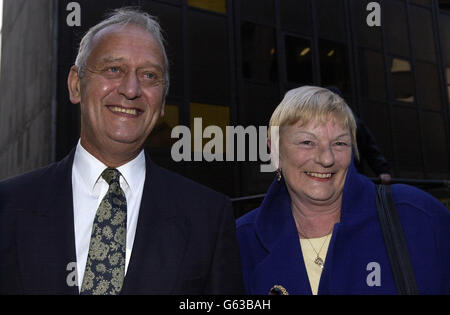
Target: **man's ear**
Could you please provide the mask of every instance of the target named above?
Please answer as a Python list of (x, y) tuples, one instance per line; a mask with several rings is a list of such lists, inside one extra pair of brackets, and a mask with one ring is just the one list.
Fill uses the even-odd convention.
[(164, 115), (165, 111), (165, 98), (162, 103), (161, 111), (160, 113), (160, 117), (161, 119)]
[(67, 81), (68, 83), (69, 96), (70, 100), (73, 104), (77, 104), (80, 103), (81, 99), (80, 84), (80, 78), (78, 72), (78, 67), (74, 65), (75, 66), (72, 66), (69, 72)]

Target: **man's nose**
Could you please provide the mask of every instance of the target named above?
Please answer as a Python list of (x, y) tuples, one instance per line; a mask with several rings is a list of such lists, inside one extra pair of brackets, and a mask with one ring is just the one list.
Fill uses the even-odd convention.
[(141, 87), (140, 82), (136, 74), (135, 73), (130, 71), (123, 77), (118, 88), (118, 93), (123, 95), (128, 99), (133, 99), (137, 98), (141, 96)]
[(329, 146), (326, 146), (319, 148), (319, 150), (316, 161), (324, 167), (330, 167), (334, 165), (335, 161), (334, 153), (333, 152), (331, 147)]

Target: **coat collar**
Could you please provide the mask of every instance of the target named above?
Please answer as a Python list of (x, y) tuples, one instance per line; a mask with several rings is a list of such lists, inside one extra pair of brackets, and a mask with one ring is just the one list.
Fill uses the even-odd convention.
[[(267, 294), (272, 286), (278, 284), (284, 286), (290, 294), (311, 294), (311, 290), (308, 282), (301, 282), (301, 279), (308, 279), (299, 241), (298, 235), (290, 205), (291, 200), (283, 179), (278, 182), (276, 178), (271, 185), (267, 194), (261, 205), (256, 218), (255, 227), (258, 238), (268, 254), (258, 265), (252, 275), (250, 286), (254, 288), (263, 288), (259, 294)], [(335, 225), (332, 238), (330, 242), (330, 249), (335, 241), (336, 235), (341, 226), (350, 223), (354, 214), (358, 215), (359, 207), (355, 206), (362, 201), (362, 192), (368, 180), (357, 173), (353, 162), (351, 161), (344, 186), (340, 223)], [(327, 263), (323, 272), (322, 278), (327, 280)], [(328, 251), (326, 260), (331, 259), (332, 251)], [(268, 275), (267, 270), (272, 270)]]
[[(288, 234), (290, 230), (296, 229), (291, 208), (291, 199), (287, 190), (285, 182), (283, 178), (278, 182), (275, 178), (272, 183), (260, 207), (260, 210), (256, 219), (256, 228), (257, 234), (264, 247), (269, 251), (279, 240), (284, 238)], [(357, 173), (353, 160), (350, 165), (347, 173), (343, 191), (343, 196), (341, 210), (341, 222), (345, 222), (349, 216), (350, 216), (359, 210), (354, 205), (362, 201), (362, 192), (367, 184), (367, 179)]]

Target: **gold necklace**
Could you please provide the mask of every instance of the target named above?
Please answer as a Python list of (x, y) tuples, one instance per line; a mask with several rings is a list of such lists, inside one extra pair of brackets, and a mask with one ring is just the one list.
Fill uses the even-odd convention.
[(299, 231), (298, 230), (298, 234), (308, 241), (308, 242), (313, 250), (316, 254), (316, 257), (314, 261), (315, 264), (322, 268), (324, 267), (324, 260), (320, 257), (320, 253), (322, 250), (325, 244), (332, 233), (333, 225), (330, 231), (327, 235), (318, 252), (316, 250), (312, 244), (312, 243), (308, 237)]

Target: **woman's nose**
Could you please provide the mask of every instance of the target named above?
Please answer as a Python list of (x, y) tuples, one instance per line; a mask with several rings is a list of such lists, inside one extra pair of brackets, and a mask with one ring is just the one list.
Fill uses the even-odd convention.
[(316, 161), (324, 167), (330, 167), (334, 165), (335, 161), (334, 153), (333, 152), (331, 147), (330, 146), (326, 146), (319, 149), (318, 155)]

